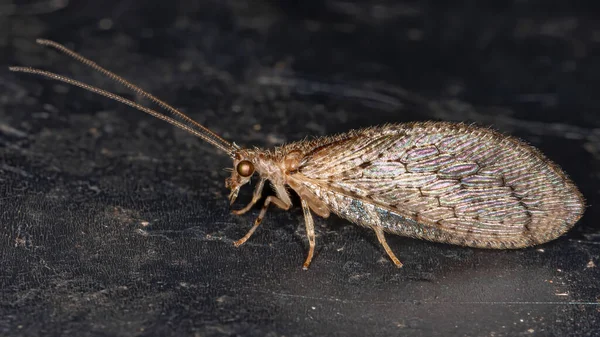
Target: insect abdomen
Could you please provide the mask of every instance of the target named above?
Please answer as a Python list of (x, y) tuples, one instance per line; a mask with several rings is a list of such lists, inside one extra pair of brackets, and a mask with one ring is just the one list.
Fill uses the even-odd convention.
[[(543, 226), (528, 231), (523, 225), (519, 231), (512, 230), (510, 224), (505, 232), (500, 229), (486, 231), (486, 225), (470, 222), (455, 223), (462, 228), (453, 227), (456, 230), (451, 230), (447, 223), (426, 224), (375, 204), (340, 194), (325, 191), (321, 196), (333, 213), (356, 224), (369, 228), (375, 226), (383, 228), (386, 232), (398, 235), (438, 242), (479, 248), (502, 249), (513, 249), (526, 247), (550, 241), (558, 237), (570, 229), (573, 224), (561, 221), (554, 224), (546, 222)], [(543, 219), (550, 221), (555, 221), (555, 219)]]

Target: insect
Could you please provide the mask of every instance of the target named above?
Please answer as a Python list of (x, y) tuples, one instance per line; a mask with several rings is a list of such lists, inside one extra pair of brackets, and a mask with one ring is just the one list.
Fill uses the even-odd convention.
[(202, 139), (232, 157), (234, 168), (225, 185), (230, 189), (229, 200), (233, 205), (240, 189), (255, 175), (259, 177), (251, 201), (241, 209), (232, 211), (237, 215), (245, 214), (260, 200), (265, 183), (269, 180), (276, 194), (267, 196), (256, 220), (245, 236), (234, 242), (235, 246), (241, 246), (254, 234), (271, 204), (287, 211), (292, 205), (288, 187), (300, 197), (310, 249), (302, 268), (307, 269), (312, 261), (315, 249), (315, 235), (313, 213), (326, 219), (332, 213), (373, 231), (391, 260), (398, 268), (403, 265), (387, 244), (384, 232), (437, 242), (480, 248), (501, 249), (522, 248), (551, 241), (569, 230), (584, 213), (584, 200), (577, 188), (561, 169), (535, 148), (517, 139), (486, 128), (446, 122), (418, 122), (371, 127), (332, 136), (291, 143), (268, 150), (257, 148), (242, 148), (225, 140), (176, 109), (119, 76), (55, 42), (39, 39), (38, 44), (52, 47), (99, 72), (160, 106), (172, 115), (163, 114), (105, 90), (47, 71), (26, 67), (10, 67), (11, 71), (36, 74), (82, 88), (125, 104), (163, 120)]

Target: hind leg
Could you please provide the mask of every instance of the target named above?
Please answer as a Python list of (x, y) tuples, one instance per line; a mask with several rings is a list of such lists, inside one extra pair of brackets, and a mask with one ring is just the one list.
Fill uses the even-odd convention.
[(396, 267), (401, 268), (403, 265), (400, 261), (395, 255), (387, 243), (387, 242), (385, 238), (383, 229), (380, 227), (373, 226), (372, 228), (375, 232), (380, 243), (392, 261), (396, 266)]

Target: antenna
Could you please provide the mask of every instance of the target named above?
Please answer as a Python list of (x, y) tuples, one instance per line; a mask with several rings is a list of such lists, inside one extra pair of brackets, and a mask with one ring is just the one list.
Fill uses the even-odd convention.
[(121, 77), (100, 66), (94, 62), (84, 57), (60, 44), (53, 41), (42, 39), (37, 39), (36, 42), (41, 45), (49, 46), (73, 58), (84, 65), (88, 66), (131, 90), (136, 93), (150, 100), (172, 114), (175, 118), (163, 114), (132, 101), (123, 97), (110, 92), (67, 77), (43, 70), (29, 67), (9, 67), (9, 71), (18, 72), (29, 73), (48, 78), (82, 88), (89, 91), (130, 106), (167, 122), (200, 138), (221, 150), (232, 156), (238, 147), (228, 142), (224, 139), (175, 108)]

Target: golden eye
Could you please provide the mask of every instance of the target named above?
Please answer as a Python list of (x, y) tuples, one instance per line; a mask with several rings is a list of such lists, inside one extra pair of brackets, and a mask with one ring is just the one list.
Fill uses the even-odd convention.
[(250, 161), (244, 160), (240, 162), (237, 165), (236, 169), (238, 174), (243, 177), (247, 177), (251, 176), (254, 172), (254, 168), (253, 164)]

